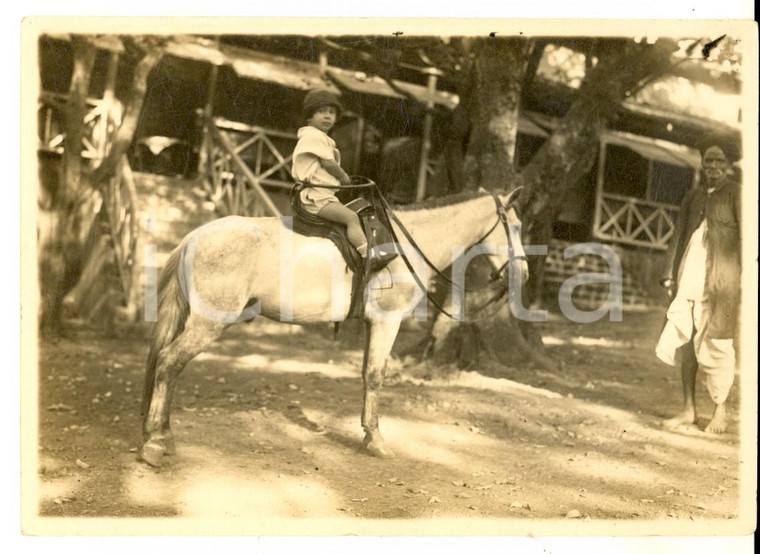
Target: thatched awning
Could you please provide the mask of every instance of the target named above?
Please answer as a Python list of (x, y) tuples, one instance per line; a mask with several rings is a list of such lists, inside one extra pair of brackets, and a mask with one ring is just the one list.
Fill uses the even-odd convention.
[(423, 86), (396, 80), (392, 81), (392, 86), (385, 80), (377, 76), (369, 76), (362, 72), (327, 66), (324, 78), (318, 64), (293, 59), (282, 56), (216, 43), (210, 40), (196, 37), (177, 37), (167, 44), (167, 53), (172, 56), (231, 67), (240, 77), (273, 83), (299, 90), (307, 90), (318, 87), (328, 88), (339, 94), (341, 89), (363, 94), (377, 95), (401, 99), (410, 98), (421, 103), (429, 101), (449, 109), (454, 109), (458, 103), (458, 96), (441, 90), (431, 93)]
[(701, 157), (697, 150), (670, 142), (620, 131), (605, 131), (601, 138), (603, 143), (627, 147), (647, 159), (661, 162), (680, 167), (695, 169), (701, 167)]
[[(668, 141), (627, 132), (612, 130), (606, 130), (601, 133), (600, 142), (625, 147), (634, 151), (645, 159), (657, 161), (680, 167), (697, 168), (701, 167), (701, 158), (699, 152), (695, 149)], [(550, 137), (550, 131), (557, 125), (557, 120), (548, 118), (536, 113), (529, 113), (521, 116), (518, 125), (519, 133), (546, 138)]]
[[(102, 50), (120, 53), (124, 53), (124, 47), (122, 41), (115, 35), (95, 34), (83, 33), (82, 35), (87, 37), (97, 48)], [(50, 32), (43, 35), (48, 38), (55, 40), (70, 42), (71, 40), (71, 33), (64, 33)]]

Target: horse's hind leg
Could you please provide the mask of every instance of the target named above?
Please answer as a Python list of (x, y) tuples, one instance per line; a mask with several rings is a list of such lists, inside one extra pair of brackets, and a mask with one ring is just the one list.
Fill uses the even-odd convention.
[(399, 329), (400, 320), (393, 320), (389, 321), (377, 321), (365, 324), (365, 349), (363, 367), (364, 393), (364, 404), (362, 416), (362, 425), (365, 432), (364, 445), (371, 454), (380, 457), (393, 457), (393, 453), (385, 444), (384, 440), (380, 433), (378, 423), (378, 398), (383, 382), (387, 365), (387, 360)]
[(170, 414), (172, 399), (179, 375), (190, 361), (221, 335), (227, 324), (213, 321), (192, 314), (186, 322), (185, 328), (178, 338), (159, 352), (150, 405), (143, 424), (144, 442), (140, 456), (150, 465), (159, 466), (164, 454), (172, 454), (174, 450), (174, 440), (170, 425)]

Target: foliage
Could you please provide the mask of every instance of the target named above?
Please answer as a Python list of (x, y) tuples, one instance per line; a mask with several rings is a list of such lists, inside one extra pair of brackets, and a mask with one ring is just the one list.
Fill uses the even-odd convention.
[(564, 46), (552, 44), (548, 44), (544, 50), (537, 69), (536, 75), (548, 81), (566, 86), (570, 88), (577, 89), (581, 86), (586, 74), (586, 54), (571, 49)]
[(633, 99), (635, 103), (650, 106), (677, 113), (682, 113), (727, 123), (734, 124), (738, 122), (741, 99), (738, 95), (726, 94), (717, 91), (708, 84), (691, 81), (683, 77), (668, 75), (654, 81), (638, 92)]

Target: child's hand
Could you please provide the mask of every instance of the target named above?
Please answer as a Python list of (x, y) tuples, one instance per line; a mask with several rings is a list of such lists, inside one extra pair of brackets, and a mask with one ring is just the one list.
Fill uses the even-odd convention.
[(346, 186), (351, 185), (351, 179), (348, 175), (344, 175), (344, 176), (340, 178), (340, 182), (341, 186)]

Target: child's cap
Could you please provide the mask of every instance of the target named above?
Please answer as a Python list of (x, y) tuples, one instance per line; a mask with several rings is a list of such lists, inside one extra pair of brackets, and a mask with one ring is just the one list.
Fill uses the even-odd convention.
[(305, 97), (303, 103), (303, 111), (302, 111), (304, 119), (309, 119), (318, 108), (331, 105), (335, 107), (339, 113), (342, 111), (342, 106), (339, 101), (337, 95), (326, 89), (315, 89), (308, 92)]

